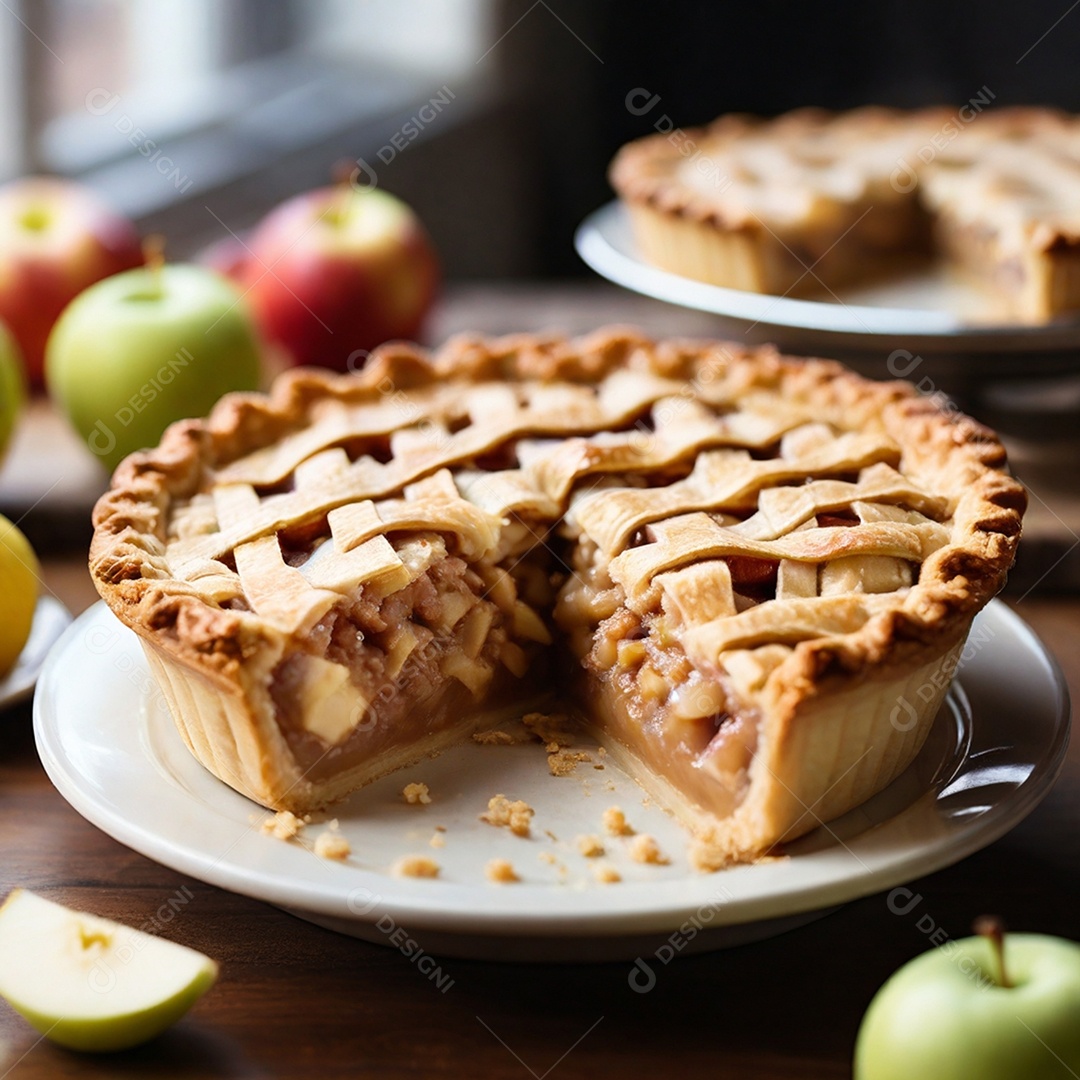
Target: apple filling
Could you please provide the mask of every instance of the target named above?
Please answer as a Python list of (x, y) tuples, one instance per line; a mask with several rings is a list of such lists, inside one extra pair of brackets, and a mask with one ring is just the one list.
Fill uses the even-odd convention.
[[(643, 615), (628, 609), (621, 591), (595, 560), (595, 548), (586, 542), (577, 548), (574, 573), (560, 593), (555, 617), (583, 671), (585, 705), (592, 723), (691, 802), (721, 818), (731, 813), (742, 798), (758, 738), (758, 714), (751, 702), (741, 699), (725, 671), (703, 671), (687, 654), (681, 640), (683, 628), (677, 612), (660, 607)], [(746, 582), (753, 588), (760, 587), (755, 575), (769, 572), (754, 568)]]
[[(520, 696), (538, 675), (539, 647), (550, 643), (549, 631), (534, 606), (521, 598), (518, 590), (541, 602), (546, 576), (535, 558), (522, 560), (511, 573), (497, 565), (473, 564), (447, 550), (446, 540), (436, 533), (413, 533), (389, 538), (408, 573), (408, 584), (384, 594), (377, 582), (369, 582), (331, 608), (306, 635), (297, 638), (273, 672), (270, 689), (279, 724), (300, 767), (312, 781), (331, 776), (357, 763), (392, 756), (433, 741), (471, 716), (475, 725), (478, 708), (491, 714)], [(319, 558), (317, 547), (298, 561), (300, 570)]]
[[(560, 592), (554, 616), (584, 674), (583, 694), (591, 722), (640, 763), (695, 806), (721, 819), (733, 813), (749, 789), (751, 767), (760, 742), (760, 694), (769, 676), (806, 634), (799, 626), (771, 633), (769, 643), (735, 639), (719, 651), (694, 639), (703, 624), (718, 625), (777, 599), (864, 595), (867, 612), (873, 609), (875, 594), (895, 594), (910, 587), (917, 578), (917, 565), (896, 556), (845, 555), (818, 563), (738, 556), (707, 560), (655, 579), (658, 587), (649, 606), (631, 605), (624, 589), (614, 581), (596, 543), (580, 537), (573, 552), (574, 571)], [(844, 510), (820, 512), (801, 527), (844, 530), (880, 518), (921, 516), (904, 507), (860, 506), (860, 513)], [(652, 541), (648, 527), (632, 543)]]

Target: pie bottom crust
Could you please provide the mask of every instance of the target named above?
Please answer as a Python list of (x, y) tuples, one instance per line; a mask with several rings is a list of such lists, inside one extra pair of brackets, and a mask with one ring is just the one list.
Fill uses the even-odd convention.
[[(890, 252), (887, 246), (880, 252), (860, 248), (850, 260), (840, 244), (821, 259), (798, 262), (788, 247), (768, 232), (746, 228), (726, 229), (706, 221), (658, 210), (645, 203), (626, 202), (635, 242), (646, 261), (669, 272), (717, 286), (772, 295), (812, 296), (820, 279), (836, 287), (869, 278), (880, 279), (903, 258), (902, 250)], [(951, 228), (941, 220), (935, 230), (939, 249), (947, 256), (949, 266), (975, 288), (992, 289), (999, 312), (1024, 321), (1039, 323), (1080, 308), (1080, 253), (1074, 244), (1051, 250), (1026, 249), (1007, 258), (967, 230)], [(808, 272), (805, 265), (812, 264), (813, 273)]]
[[(179, 662), (151, 642), (141, 639), (147, 661), (183, 740), (197, 760), (213, 774), (244, 795), (270, 810), (287, 810), (301, 814), (324, 808), (382, 777), (442, 751), (468, 738), (475, 731), (488, 729), (530, 710), (530, 700), (518, 698), (512, 706), (466, 710), (458, 721), (406, 744), (362, 759), (355, 764), (313, 783), (298, 766), (274, 719), (268, 691), (253, 680), (227, 688)], [(267, 708), (258, 706), (264, 698)]]
[[(742, 798), (728, 816), (719, 816), (689, 801), (681, 791), (626, 747), (594, 712), (592, 727), (614, 759), (647, 791), (687, 826), (694, 837), (689, 856), (696, 870), (710, 871), (753, 858), (845, 814), (888, 785), (909, 766), (926, 741), (963, 645), (963, 638), (949, 652), (897, 677), (895, 669), (797, 703), (792, 709), (764, 715)], [(448, 748), (477, 732), (529, 711), (529, 702), (516, 701), (505, 708), (468, 710), (457, 721), (425, 737), (367, 758), (314, 784), (296, 766), (278, 726), (258, 706), (258, 688), (236, 686), (232, 693), (176, 660), (150, 642), (142, 640), (148, 662), (185, 743), (199, 762), (235, 789), (267, 808), (304, 813), (331, 804), (370, 782)]]
[(950, 678), (963, 647), (963, 639), (947, 653), (899, 677), (874, 679), (801, 703), (790, 712), (763, 719), (743, 799), (728, 817), (716, 817), (692, 802), (617, 741), (605, 740), (609, 752), (640, 784), (691, 830), (690, 860), (695, 869), (707, 872), (770, 855), (778, 845), (795, 839), (851, 811), (879, 792), (904, 772), (922, 749), (949, 688)]

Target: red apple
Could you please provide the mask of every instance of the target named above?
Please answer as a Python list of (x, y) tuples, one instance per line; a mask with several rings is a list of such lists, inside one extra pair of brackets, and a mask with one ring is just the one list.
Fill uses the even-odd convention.
[(236, 274), (265, 336), (283, 346), (295, 364), (318, 365), (344, 370), (355, 367), (369, 351), (388, 339), (417, 338), (435, 297), (440, 274), (431, 242), (415, 214), (402, 201), (382, 191), (341, 184), (296, 196), (270, 213), (250, 236), (250, 254)]
[(98, 280), (142, 264), (143, 258), (139, 236), (133, 224), (105, 204), (89, 190), (73, 182), (56, 178), (34, 177), (12, 181), (0, 188), (0, 320), (6, 324), (18, 343), (31, 385), (42, 387), (45, 343), (59, 314), (76, 295)]

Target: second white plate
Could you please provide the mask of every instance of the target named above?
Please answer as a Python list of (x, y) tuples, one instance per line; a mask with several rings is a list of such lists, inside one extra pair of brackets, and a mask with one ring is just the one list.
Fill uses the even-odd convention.
[[(776, 932), (823, 910), (951, 864), (1003, 835), (1029, 813), (1050, 788), (1062, 762), (1068, 731), (1068, 699), (1058, 668), (1026, 625), (996, 601), (976, 621), (959, 678), (922, 754), (903, 776), (864, 806), (788, 846), (789, 857), (710, 875), (695, 874), (686, 863), (684, 831), (607, 760), (581, 764), (573, 777), (552, 778), (540, 746), (462, 746), (373, 784), (344, 802), (335, 810), (354, 853), (346, 863), (327, 862), (310, 851), (318, 827), (309, 827), (305, 843), (276, 841), (259, 831), (267, 813), (205, 772), (184, 747), (152, 681), (136, 638), (100, 603), (71, 625), (46, 664), (35, 702), (35, 731), (44, 767), (61, 793), (90, 821), (137, 851), (196, 878), (284, 907), (323, 925), (400, 948), (399, 928), (429, 951), (480, 958), (597, 960), (641, 956), (651, 942), (697, 919), (692, 949), (716, 947)], [(624, 878), (619, 884), (599, 884), (574, 841), (580, 833), (599, 833), (603, 809), (618, 803), (636, 829), (653, 833), (672, 860), (668, 866), (642, 866), (629, 859), (624, 840), (607, 838), (607, 860)], [(528, 801), (536, 809), (531, 838), (522, 839), (478, 821), (490, 796), (499, 792)], [(387, 871), (405, 853), (429, 855), (442, 866), (438, 879), (399, 879)], [(484, 864), (495, 856), (511, 861), (523, 881), (497, 886), (485, 880)], [(430, 785), (432, 804), (407, 806), (398, 793), (413, 779)], [(442, 847), (429, 846), (439, 825)]]
[[(625, 208), (616, 200), (588, 215), (575, 234), (576, 250), (588, 266), (610, 281), (641, 294), (723, 317), (732, 336), (750, 341), (768, 340), (793, 349), (872, 350), (880, 368), (884, 351), (906, 343), (909, 349), (931, 353), (1017, 356), (1012, 363), (1030, 375), (1033, 354), (1040, 354), (1039, 367), (1076, 371), (1075, 354), (1051, 355), (1080, 347), (1080, 318), (1068, 318), (1045, 324), (1027, 325), (998, 319), (992, 300), (942, 273), (922, 272), (894, 281), (844, 290), (818, 300), (769, 295), (706, 284), (653, 266), (637, 250)], [(907, 375), (900, 370), (887, 373), (894, 377)]]

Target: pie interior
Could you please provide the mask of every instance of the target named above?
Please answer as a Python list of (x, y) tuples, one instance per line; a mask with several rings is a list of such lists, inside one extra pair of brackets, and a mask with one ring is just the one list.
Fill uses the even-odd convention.
[(806, 108), (769, 120), (729, 114), (705, 128), (654, 134), (624, 146), (611, 164), (610, 182), (628, 207), (638, 245), (646, 258), (663, 268), (717, 285), (773, 294), (813, 295), (885, 273), (935, 252), (968, 278), (991, 288), (1006, 315), (1039, 322), (1080, 307), (1080, 118), (1046, 109), (1005, 108), (983, 111), (970, 105), (957, 110), (939, 108), (910, 112), (868, 107), (837, 114)]
[(228, 395), (206, 420), (173, 425), (158, 448), (127, 458), (96, 510), (91, 573), (111, 608), (138, 633), (181, 732), (198, 759), (225, 782), (269, 808), (308, 812), (472, 732), (551, 699), (551, 687), (697, 833), (696, 860), (708, 868), (753, 856), (857, 805), (905, 769), (925, 738), (973, 616), (1000, 587), (1013, 557), (1025, 498), (991, 432), (896, 383), (870, 384), (830, 361), (801, 361), (715, 342), (654, 342), (616, 327), (577, 341), (529, 336), (456, 339), (432, 356), (405, 345), (384, 346), (358, 377), (295, 370), (279, 378), (270, 395)]

